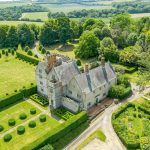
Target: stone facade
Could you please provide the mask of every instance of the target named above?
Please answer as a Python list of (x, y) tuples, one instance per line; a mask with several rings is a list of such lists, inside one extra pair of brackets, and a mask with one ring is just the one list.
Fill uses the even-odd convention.
[(81, 73), (78, 68), (75, 61), (71, 60), (67, 62), (62, 60), (63, 59), (59, 58), (55, 55), (48, 55), (50, 56), (46, 56), (46, 58), (44, 62), (39, 62), (39, 63), (36, 69), (36, 75), (37, 89), (39, 93), (43, 95), (49, 99), (49, 104), (51, 109), (55, 109), (61, 106), (63, 106), (70, 110), (74, 112), (76, 112), (80, 110), (86, 110), (97, 103), (104, 99), (106, 97), (111, 86), (116, 83), (116, 76), (114, 71), (113, 68), (109, 62), (105, 63), (104, 59), (101, 60), (101, 64), (99, 67), (89, 70), (89, 68), (87, 64), (85, 66), (85, 72)]

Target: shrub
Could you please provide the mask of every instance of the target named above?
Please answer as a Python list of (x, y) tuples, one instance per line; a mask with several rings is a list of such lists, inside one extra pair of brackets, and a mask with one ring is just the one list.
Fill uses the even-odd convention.
[(8, 142), (12, 139), (12, 135), (10, 134), (6, 134), (4, 137), (4, 141), (7, 142)]
[(0, 59), (2, 56), (0, 52), (0, 54)]
[(30, 50), (26, 53), (31, 56), (33, 55), (33, 54), (31, 50)]
[(17, 129), (17, 133), (20, 135), (24, 133), (25, 131), (25, 127), (23, 126), (19, 126)]
[(27, 45), (24, 49), (25, 52), (28, 52), (30, 49)]
[(14, 92), (17, 92), (17, 90), (14, 90)]
[(4, 128), (1, 124), (0, 126), (0, 131), (1, 133), (4, 129)]
[(33, 114), (31, 115), (36, 114), (36, 109), (35, 108), (31, 108), (30, 110), (30, 114)]
[(38, 56), (36, 55), (33, 56), (36, 58), (38, 58)]
[(20, 114), (19, 118), (22, 120), (26, 119), (27, 117), (28, 116), (24, 113)]
[(43, 47), (40, 43), (39, 48), (40, 52), (43, 48)]
[(40, 118), (40, 122), (45, 122), (46, 120), (46, 115), (42, 114), (44, 115), (40, 115), (39, 120)]
[(81, 66), (81, 61), (78, 59), (76, 62), (77, 65), (80, 66)]
[(8, 122), (9, 127), (10, 126), (14, 126), (16, 123), (17, 122), (13, 119), (9, 119)]
[(129, 82), (128, 78), (122, 75), (118, 76), (117, 80), (117, 84), (121, 85), (121, 84), (126, 86), (124, 87), (129, 87), (130, 86), (130, 82)]
[(5, 54), (5, 50), (2, 50), (2, 54)]
[(34, 121), (30, 121), (28, 125), (31, 129), (32, 128), (36, 127), (36, 122)]
[(138, 117), (141, 118), (143, 116), (140, 114), (138, 114)]
[(11, 54), (14, 55), (15, 51), (14, 53), (14, 50), (11, 50)]
[(9, 49), (8, 47), (8, 53), (12, 52), (11, 51), (10, 47)]
[(45, 54), (46, 53), (46, 49), (43, 47), (41, 51), (42, 54)]
[(91, 69), (95, 68), (99, 66), (99, 63), (97, 61), (95, 62), (90, 63), (90, 65)]
[(7, 50), (5, 54), (7, 57), (9, 55)]

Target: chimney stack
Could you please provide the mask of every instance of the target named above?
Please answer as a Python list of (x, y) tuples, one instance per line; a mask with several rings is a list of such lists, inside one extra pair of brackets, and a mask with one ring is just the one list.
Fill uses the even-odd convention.
[(47, 55), (47, 60), (48, 66), (50, 66), (55, 65), (57, 60), (56, 59), (56, 54), (52, 54), (54, 55)]
[(105, 58), (103, 56), (101, 59), (101, 63), (102, 67), (105, 67)]
[(85, 65), (84, 72), (88, 73), (89, 71), (89, 65), (86, 63)]

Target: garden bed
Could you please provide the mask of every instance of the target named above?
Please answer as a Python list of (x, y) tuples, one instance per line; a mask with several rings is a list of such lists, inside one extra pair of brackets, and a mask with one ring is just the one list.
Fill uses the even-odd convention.
[(30, 99), (38, 103), (43, 106), (45, 106), (49, 104), (49, 103), (48, 99), (38, 94), (33, 94), (35, 95), (30, 96)]

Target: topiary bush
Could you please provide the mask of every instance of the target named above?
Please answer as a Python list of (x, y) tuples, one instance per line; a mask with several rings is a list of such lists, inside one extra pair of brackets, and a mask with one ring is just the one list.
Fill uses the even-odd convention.
[(4, 141), (7, 142), (8, 142), (12, 139), (12, 135), (8, 134), (7, 133), (4, 137)]
[(31, 56), (33, 55), (33, 54), (31, 50), (30, 50), (26, 53)]
[(24, 134), (25, 130), (25, 127), (24, 126), (20, 126), (17, 128), (17, 132), (19, 135)]
[(20, 114), (19, 118), (22, 120), (26, 119), (27, 117), (28, 116), (24, 113)]
[(34, 121), (30, 121), (28, 125), (31, 129), (32, 128), (36, 127), (36, 122)]
[(36, 114), (36, 109), (35, 108), (31, 108), (30, 110), (30, 114), (33, 114), (31, 115)]
[(81, 61), (78, 59), (76, 62), (77, 65), (80, 66), (81, 66)]
[(1, 124), (0, 126), (0, 131), (1, 133), (4, 129), (4, 128)]
[(9, 119), (8, 122), (9, 127), (10, 126), (14, 126), (16, 123), (15, 119)]
[(39, 120), (40, 118), (40, 122), (45, 122), (46, 120), (46, 115), (42, 114), (44, 115), (40, 115)]

